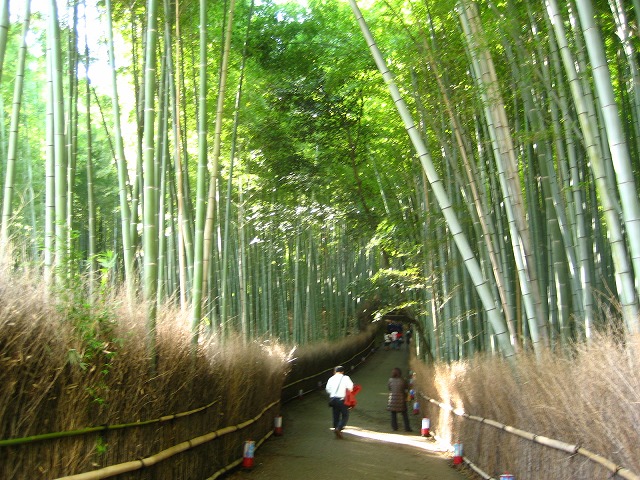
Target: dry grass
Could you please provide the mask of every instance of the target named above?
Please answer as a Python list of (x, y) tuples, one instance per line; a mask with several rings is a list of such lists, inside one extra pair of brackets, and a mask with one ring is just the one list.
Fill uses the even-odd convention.
[[(621, 345), (605, 335), (595, 338), (590, 346), (577, 344), (570, 355), (560, 356), (547, 352), (537, 359), (529, 355), (520, 356), (515, 367), (498, 358), (485, 356), (452, 365), (426, 365), (414, 360), (412, 366), (417, 375), (416, 385), (428, 396), (462, 409), (469, 414), (491, 419), (530, 432), (581, 446), (635, 472), (640, 473), (640, 346), (639, 342)], [(579, 456), (573, 456), (517, 438), (486, 425), (449, 414), (433, 405), (423, 403), (423, 414), (431, 419), (434, 432), (451, 443), (463, 443), (465, 454), (487, 472), (496, 475), (508, 471), (520, 479), (533, 478), (575, 479), (611, 477), (604, 469)]]
[(336, 341), (325, 341), (306, 345), (294, 351), (292, 355), (291, 368), (286, 381), (288, 386), (283, 391), (283, 400), (290, 400), (298, 395), (299, 390), (306, 392), (320, 387), (332, 374), (332, 369), (337, 365), (342, 364), (349, 371), (356, 367), (362, 360), (361, 354), (366, 351), (368, 347), (379, 333), (381, 324), (370, 324), (367, 328), (359, 334), (348, 336)]
[[(252, 418), (267, 404), (280, 398), (283, 382), (289, 368), (287, 352), (282, 345), (265, 341), (257, 341), (246, 344), (234, 338), (221, 343), (216, 338), (201, 342), (195, 354), (191, 346), (187, 320), (180, 312), (166, 309), (159, 315), (157, 334), (157, 369), (152, 373), (146, 346), (144, 308), (131, 309), (122, 301), (112, 300), (94, 309), (76, 302), (56, 308), (29, 279), (1, 275), (0, 280), (0, 434), (0, 439), (20, 438), (32, 435), (149, 420), (194, 409), (215, 401), (214, 407), (186, 418), (143, 426), (9, 447), (0, 447), (0, 479), (54, 478), (150, 455), (191, 438)], [(210, 446), (197, 448), (173, 462), (164, 462), (135, 478), (202, 478), (241, 456), (243, 440), (265, 434), (272, 427), (277, 408), (248, 431), (227, 436)]]

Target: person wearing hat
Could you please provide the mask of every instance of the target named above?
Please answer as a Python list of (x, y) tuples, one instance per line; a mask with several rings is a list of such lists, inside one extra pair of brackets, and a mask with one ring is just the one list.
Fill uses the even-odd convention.
[(347, 389), (353, 390), (354, 385), (350, 377), (344, 373), (345, 370), (343, 366), (336, 366), (334, 369), (334, 374), (327, 382), (325, 390), (329, 395), (329, 406), (332, 407), (334, 432), (337, 438), (342, 439), (342, 431), (348, 422), (349, 414), (349, 407), (344, 404)]

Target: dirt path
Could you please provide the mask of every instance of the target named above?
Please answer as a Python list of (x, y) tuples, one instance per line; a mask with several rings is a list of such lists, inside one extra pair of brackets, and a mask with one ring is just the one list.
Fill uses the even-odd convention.
[(380, 350), (369, 357), (366, 364), (350, 374), (354, 383), (362, 384), (362, 391), (357, 395), (358, 405), (352, 412), (342, 440), (336, 439), (331, 429), (331, 411), (327, 405), (327, 397), (324, 391), (318, 391), (287, 404), (283, 409), (283, 436), (271, 437), (255, 453), (253, 470), (240, 469), (225, 476), (230, 479), (329, 480), (344, 478), (373, 480), (404, 479), (437, 480), (460, 480), (470, 478), (467, 474), (452, 467), (451, 460), (440, 451), (434, 441), (420, 436), (421, 417), (409, 413), (413, 432), (392, 432), (390, 424), (390, 414), (386, 411), (387, 389), (386, 384), (392, 368), (398, 366), (407, 374), (407, 351)]

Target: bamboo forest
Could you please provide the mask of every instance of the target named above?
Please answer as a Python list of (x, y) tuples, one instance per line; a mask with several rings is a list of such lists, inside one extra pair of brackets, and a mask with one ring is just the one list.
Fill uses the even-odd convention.
[[(625, 478), (640, 478), (640, 195), (640, 0), (0, 0), (0, 177), (3, 181), (0, 227), (0, 465), (0, 478), (56, 478), (149, 456), (182, 440), (138, 440), (123, 433), (90, 433), (90, 426), (133, 424), (210, 406), (236, 391), (251, 391), (231, 413), (212, 411), (207, 432), (241, 423), (284, 397), (287, 385), (339, 364), (378, 344), (389, 318), (398, 318), (413, 334), (410, 362), (423, 396), (453, 403), (474, 414), (588, 448), (611, 460)], [(232, 440), (219, 440), (214, 470), (204, 466), (210, 452), (135, 478), (208, 478), (234, 459)], [(521, 465), (519, 478), (606, 478), (581, 462), (565, 477), (544, 459), (539, 466)], [(588, 398), (578, 416), (616, 421), (592, 435), (561, 419)], [(491, 435), (448, 418), (449, 442)], [(503, 467), (486, 449), (466, 450), (495, 470)], [(239, 385), (227, 386), (218, 371), (245, 372)], [(185, 438), (202, 434), (195, 419), (184, 424)], [(529, 387), (541, 393), (556, 383), (558, 389), (533, 401)], [(61, 440), (24, 440), (58, 431)], [(82, 431), (82, 439), (64, 439), (71, 431)], [(270, 429), (266, 418), (255, 433)]]

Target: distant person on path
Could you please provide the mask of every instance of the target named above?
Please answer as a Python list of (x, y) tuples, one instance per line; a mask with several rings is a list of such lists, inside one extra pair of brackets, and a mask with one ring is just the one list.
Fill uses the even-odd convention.
[(411, 431), (407, 408), (407, 398), (408, 384), (402, 376), (401, 370), (396, 367), (391, 371), (391, 377), (388, 381), (388, 386), (389, 392), (387, 410), (391, 412), (391, 426), (394, 431), (398, 430), (397, 414), (401, 411), (403, 418), (405, 431), (409, 432)]
[(332, 407), (334, 432), (337, 438), (342, 438), (342, 431), (348, 422), (349, 414), (349, 407), (344, 404), (346, 389), (353, 390), (354, 385), (350, 377), (344, 374), (344, 366), (336, 366), (334, 369), (334, 375), (327, 380), (326, 391), (329, 395), (329, 405)]
[(384, 336), (384, 349), (388, 351), (391, 343), (391, 334), (387, 333)]
[(398, 339), (398, 333), (397, 331), (393, 331), (392, 333), (391, 331), (391, 339), (392, 349), (396, 350), (399, 348)]

